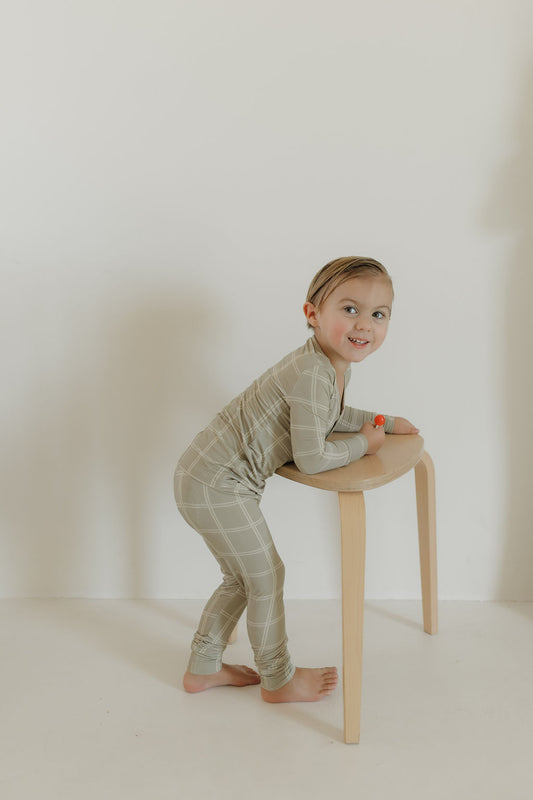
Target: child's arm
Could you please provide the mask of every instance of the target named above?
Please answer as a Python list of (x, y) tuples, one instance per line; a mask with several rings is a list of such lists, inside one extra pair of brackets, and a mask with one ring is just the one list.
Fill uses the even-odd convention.
[(314, 474), (343, 466), (364, 456), (368, 448), (368, 440), (362, 433), (343, 440), (325, 441), (331, 431), (334, 420), (332, 416), (333, 394), (334, 388), (330, 378), (323, 373), (318, 365), (302, 372), (287, 399), (290, 409), (290, 429), (293, 460), (300, 471), (306, 474)]
[[(349, 406), (345, 406), (342, 413), (337, 422), (334, 429), (335, 432), (350, 432), (359, 431), (366, 422), (373, 422), (376, 412), (365, 411), (353, 408)], [(385, 423), (384, 427), (385, 433), (394, 433), (395, 417), (385, 415)]]
[[(334, 429), (337, 432), (347, 432), (360, 431), (365, 423), (373, 421), (376, 412), (364, 411), (347, 406), (346, 405)], [(394, 417), (385, 415), (385, 433), (402, 434), (418, 434), (419, 430), (406, 419), (401, 417)]]
[(394, 417), (394, 427), (392, 433), (397, 434), (417, 434), (421, 431), (406, 419), (401, 417)]

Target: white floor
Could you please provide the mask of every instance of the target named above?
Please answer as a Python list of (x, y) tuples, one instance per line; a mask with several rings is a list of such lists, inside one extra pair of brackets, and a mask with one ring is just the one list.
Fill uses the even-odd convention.
[[(415, 602), (368, 602), (366, 607), (362, 729), (360, 745), (342, 743), (342, 692), (315, 704), (269, 705), (261, 702), (258, 687), (215, 689), (199, 695), (186, 695), (179, 684), (201, 603), (190, 601), (142, 601), (28, 600), (0, 602), (2, 699), (0, 711), (0, 795), (3, 800), (108, 800), (171, 800), (249, 800), (347, 797), (360, 799), (459, 800), (530, 800), (533, 790), (533, 604), (440, 603), (440, 635), (431, 638), (420, 629), (420, 605)], [(304, 666), (341, 665), (340, 608), (336, 601), (288, 601), (287, 611), (290, 646), (296, 663)], [(243, 625), (237, 644), (228, 649), (227, 661), (252, 663)]]

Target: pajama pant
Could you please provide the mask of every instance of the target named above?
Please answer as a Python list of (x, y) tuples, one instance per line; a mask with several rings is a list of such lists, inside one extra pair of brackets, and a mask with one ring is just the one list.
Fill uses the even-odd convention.
[(178, 507), (186, 522), (202, 535), (208, 547), (219, 563), (224, 579), (207, 603), (192, 643), (188, 670), (195, 674), (213, 674), (221, 669), (223, 652), (230, 636), (245, 608), (247, 608), (247, 629), (262, 687), (268, 690), (278, 689), (293, 677), (294, 671), (287, 648), (283, 599), (284, 566), (276, 550), (269, 530), (259, 507), (259, 499), (248, 495), (220, 491), (207, 486), (177, 469), (175, 477), (175, 494)]

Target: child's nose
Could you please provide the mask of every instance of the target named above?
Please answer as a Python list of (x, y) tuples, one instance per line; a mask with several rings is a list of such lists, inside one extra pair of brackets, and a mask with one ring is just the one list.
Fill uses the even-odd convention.
[(359, 315), (355, 321), (355, 325), (356, 329), (361, 330), (371, 330), (371, 317), (364, 315)]

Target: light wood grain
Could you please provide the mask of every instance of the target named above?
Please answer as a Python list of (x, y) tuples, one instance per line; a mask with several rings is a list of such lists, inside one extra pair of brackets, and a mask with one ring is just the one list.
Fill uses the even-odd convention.
[(425, 451), (415, 467), (415, 475), (418, 523), (422, 595), (424, 631), (430, 634), (436, 634), (438, 629), (437, 561), (436, 546), (436, 515), (434, 466), (431, 457)]
[(366, 537), (364, 496), (362, 492), (339, 493), (341, 528), (342, 568), (342, 618), (343, 640), (343, 686), (344, 708), (344, 739), (346, 743), (358, 743), (360, 734), (362, 679), (363, 634)]
[[(363, 491), (379, 487), (402, 476), (415, 466), (420, 459), (424, 450), (424, 439), (418, 435), (392, 435), (386, 435), (384, 444), (376, 455), (368, 455), (343, 467), (311, 475), (301, 473), (292, 461), (276, 469), (277, 474), (294, 481), (325, 490), (341, 492)], [(332, 434), (330, 440), (348, 438), (351, 434)]]

